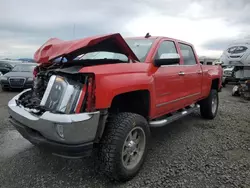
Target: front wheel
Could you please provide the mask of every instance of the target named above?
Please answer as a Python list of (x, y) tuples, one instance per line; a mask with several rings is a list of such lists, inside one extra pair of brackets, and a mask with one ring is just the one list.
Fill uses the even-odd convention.
[(124, 112), (116, 115), (111, 116), (108, 120), (103, 136), (100, 143), (99, 154), (100, 161), (103, 166), (105, 173), (112, 179), (120, 181), (126, 181), (133, 178), (139, 171), (143, 164), (146, 156), (147, 151), (150, 132), (148, 124), (145, 118), (137, 114)]
[(200, 103), (200, 112), (202, 117), (206, 119), (214, 119), (216, 117), (218, 109), (219, 101), (218, 93), (217, 90), (213, 89), (211, 89), (209, 96), (205, 99), (203, 99)]

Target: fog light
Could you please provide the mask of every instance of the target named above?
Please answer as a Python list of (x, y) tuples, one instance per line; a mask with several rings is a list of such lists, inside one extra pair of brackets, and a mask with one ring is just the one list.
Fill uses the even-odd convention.
[(56, 125), (56, 130), (58, 135), (62, 138), (64, 138), (64, 130), (63, 125), (57, 124)]

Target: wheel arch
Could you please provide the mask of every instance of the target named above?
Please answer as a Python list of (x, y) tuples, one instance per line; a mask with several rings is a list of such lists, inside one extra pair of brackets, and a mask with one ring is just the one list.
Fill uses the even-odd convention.
[(118, 94), (114, 96), (111, 102), (110, 108), (109, 109), (109, 113), (128, 112), (136, 113), (137, 114), (141, 115), (147, 119), (149, 119), (150, 112), (150, 108), (151, 100), (150, 91), (147, 89), (142, 89), (140, 90), (136, 90)]
[(215, 90), (219, 91), (220, 87), (220, 79), (219, 78), (216, 78), (212, 79), (211, 85), (211, 89), (215, 89)]

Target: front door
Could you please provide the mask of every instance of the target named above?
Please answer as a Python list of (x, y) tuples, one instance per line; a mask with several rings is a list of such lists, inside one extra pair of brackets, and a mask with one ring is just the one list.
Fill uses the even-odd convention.
[[(180, 100), (179, 100), (183, 95), (183, 89), (184, 83), (183, 78), (179, 75), (180, 69), (180, 64), (175, 64), (177, 65), (168, 65), (160, 66), (154, 74), (155, 82), (156, 104), (155, 109), (156, 107), (156, 116), (160, 116), (179, 109), (182, 105)], [(166, 41), (162, 41), (156, 53), (155, 58), (159, 58), (162, 54), (173, 53), (178, 53), (176, 49), (175, 43), (173, 41), (165, 40)]]

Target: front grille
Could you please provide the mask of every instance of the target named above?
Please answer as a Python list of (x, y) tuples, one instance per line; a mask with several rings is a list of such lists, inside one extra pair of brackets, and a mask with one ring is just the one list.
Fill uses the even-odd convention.
[(25, 82), (25, 78), (9, 78), (9, 80), (10, 86), (16, 88), (23, 87), (23, 86)]

